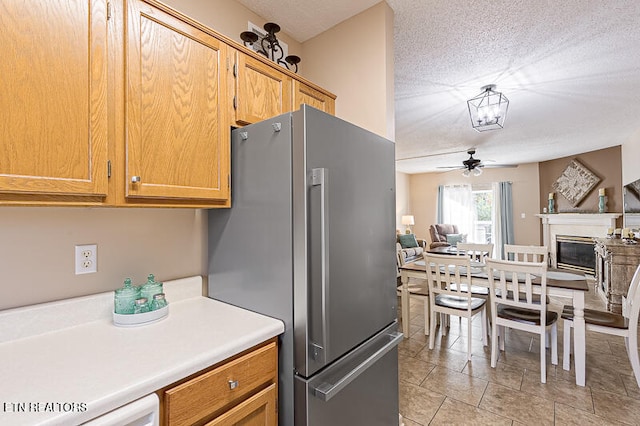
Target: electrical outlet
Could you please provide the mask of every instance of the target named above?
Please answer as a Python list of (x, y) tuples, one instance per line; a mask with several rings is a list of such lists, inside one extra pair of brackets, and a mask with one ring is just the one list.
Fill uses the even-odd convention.
[(82, 274), (93, 273), (97, 272), (97, 244), (92, 244), (88, 245), (75, 245), (75, 275)]

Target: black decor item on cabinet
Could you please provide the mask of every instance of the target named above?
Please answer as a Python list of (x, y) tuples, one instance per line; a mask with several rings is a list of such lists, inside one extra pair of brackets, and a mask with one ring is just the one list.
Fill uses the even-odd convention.
[(259, 42), (259, 49), (256, 51), (269, 59), (289, 69), (293, 66), (293, 70), (296, 74), (298, 71), (298, 64), (301, 60), (300, 56), (290, 55), (284, 57), (284, 52), (275, 34), (281, 30), (279, 25), (275, 23), (266, 23), (263, 28), (266, 32), (265, 36), (261, 36), (252, 31), (245, 31), (240, 34), (240, 36), (246, 46), (253, 46), (254, 43)]

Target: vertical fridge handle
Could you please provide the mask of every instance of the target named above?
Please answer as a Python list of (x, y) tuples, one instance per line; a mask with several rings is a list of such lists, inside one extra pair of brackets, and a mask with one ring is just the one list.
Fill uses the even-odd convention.
[(312, 171), (312, 186), (320, 186), (321, 191), (320, 198), (320, 214), (321, 222), (320, 226), (321, 252), (321, 283), (322, 325), (322, 338), (323, 362), (326, 363), (327, 359), (329, 336), (329, 315), (328, 310), (329, 288), (329, 276), (328, 235), (329, 231), (328, 220), (328, 174), (326, 168), (314, 168)]

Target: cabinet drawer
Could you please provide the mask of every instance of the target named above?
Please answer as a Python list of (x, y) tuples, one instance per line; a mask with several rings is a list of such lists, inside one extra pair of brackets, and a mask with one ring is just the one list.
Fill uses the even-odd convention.
[(206, 426), (249, 425), (276, 426), (277, 422), (276, 417), (276, 385), (272, 384), (267, 388), (261, 391), (223, 414), (212, 421), (206, 424)]
[(277, 350), (276, 343), (271, 343), (241, 357), (231, 361), (165, 392), (166, 420), (169, 425), (191, 425), (228, 406), (236, 405), (249, 396), (262, 385), (276, 381), (277, 371)]

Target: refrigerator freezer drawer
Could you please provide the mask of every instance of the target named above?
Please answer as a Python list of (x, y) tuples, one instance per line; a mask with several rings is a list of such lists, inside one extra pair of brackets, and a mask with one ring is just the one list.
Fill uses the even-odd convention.
[(395, 332), (395, 322), (393, 328), (385, 330), (332, 365), (309, 379), (296, 376), (295, 391), (295, 424), (307, 426), (333, 426), (362, 424), (371, 425), (388, 425), (398, 421), (398, 364), (397, 345), (402, 340), (403, 334)]

